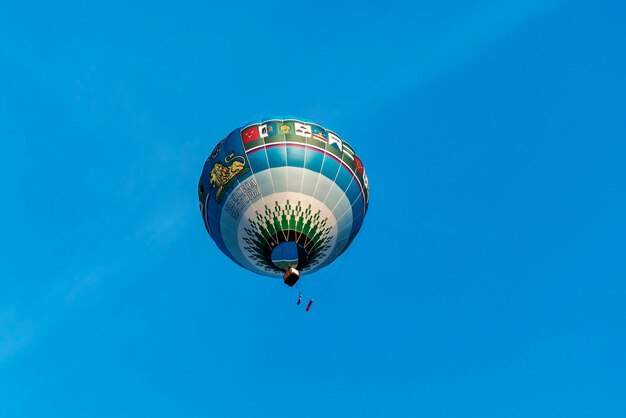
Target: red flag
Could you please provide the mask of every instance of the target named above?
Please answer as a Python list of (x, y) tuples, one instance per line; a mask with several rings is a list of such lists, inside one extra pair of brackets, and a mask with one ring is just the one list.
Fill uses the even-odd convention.
[(357, 171), (362, 175), (363, 175), (364, 169), (363, 165), (360, 159), (360, 158), (355, 155), (354, 158), (354, 163)]
[(242, 131), (241, 135), (242, 135), (243, 142), (246, 143), (253, 141), (259, 138), (259, 132), (257, 126), (252, 126)]

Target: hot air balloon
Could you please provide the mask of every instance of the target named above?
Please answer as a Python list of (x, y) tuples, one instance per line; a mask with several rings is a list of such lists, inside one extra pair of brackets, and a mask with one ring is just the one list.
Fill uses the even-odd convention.
[(331, 263), (346, 250), (361, 228), (367, 210), (369, 198), (369, 185), (363, 164), (352, 147), (335, 132), (311, 121), (295, 118), (271, 118), (237, 128), (217, 144), (204, 164), (198, 187), (200, 209), (206, 229), (221, 251), (242, 267), (265, 276), (282, 277), (286, 284), (293, 286), (302, 273), (312, 273)]

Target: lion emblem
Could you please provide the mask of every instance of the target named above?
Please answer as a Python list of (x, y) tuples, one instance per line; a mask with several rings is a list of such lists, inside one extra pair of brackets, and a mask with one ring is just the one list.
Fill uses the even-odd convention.
[(241, 156), (234, 156), (234, 152), (226, 156), (224, 160), (225, 164), (231, 163), (228, 167), (219, 162), (215, 163), (211, 171), (210, 178), (210, 185), (213, 187), (219, 186), (216, 195), (218, 199), (223, 191), (224, 187), (235, 177), (243, 171), (246, 163), (244, 158)]

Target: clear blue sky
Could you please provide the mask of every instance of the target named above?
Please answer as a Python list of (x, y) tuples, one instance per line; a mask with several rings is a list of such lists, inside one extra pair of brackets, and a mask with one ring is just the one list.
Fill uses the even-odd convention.
[[(355, 2), (169, 2), (41, 2), (27, 5), (3, 4), (0, 19), (0, 417), (349, 417), (626, 417), (626, 243), (626, 5), (622, 1), (482, 0), (476, 1), (381, 2), (377, 7)], [(217, 141), (246, 121), (279, 114), (298, 114), (337, 131), (354, 146), (367, 167), (372, 193), (367, 219), (351, 249), (329, 268), (302, 281), (313, 294), (331, 286), (307, 314), (296, 307), (293, 289), (236, 267), (218, 250), (205, 231), (197, 207), (196, 185), (204, 161)]]

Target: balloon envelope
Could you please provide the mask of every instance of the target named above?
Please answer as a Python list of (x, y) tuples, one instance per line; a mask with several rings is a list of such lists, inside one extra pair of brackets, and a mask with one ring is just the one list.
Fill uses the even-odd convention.
[(345, 251), (359, 231), (366, 213), (369, 199), (369, 185), (362, 162), (349, 144), (332, 131), (312, 122), (299, 119), (272, 118), (238, 128), (217, 144), (204, 165), (198, 188), (200, 208), (207, 231), (222, 251), (239, 265), (258, 274), (279, 277), (291, 266), (303, 272), (311, 273), (329, 264)]

